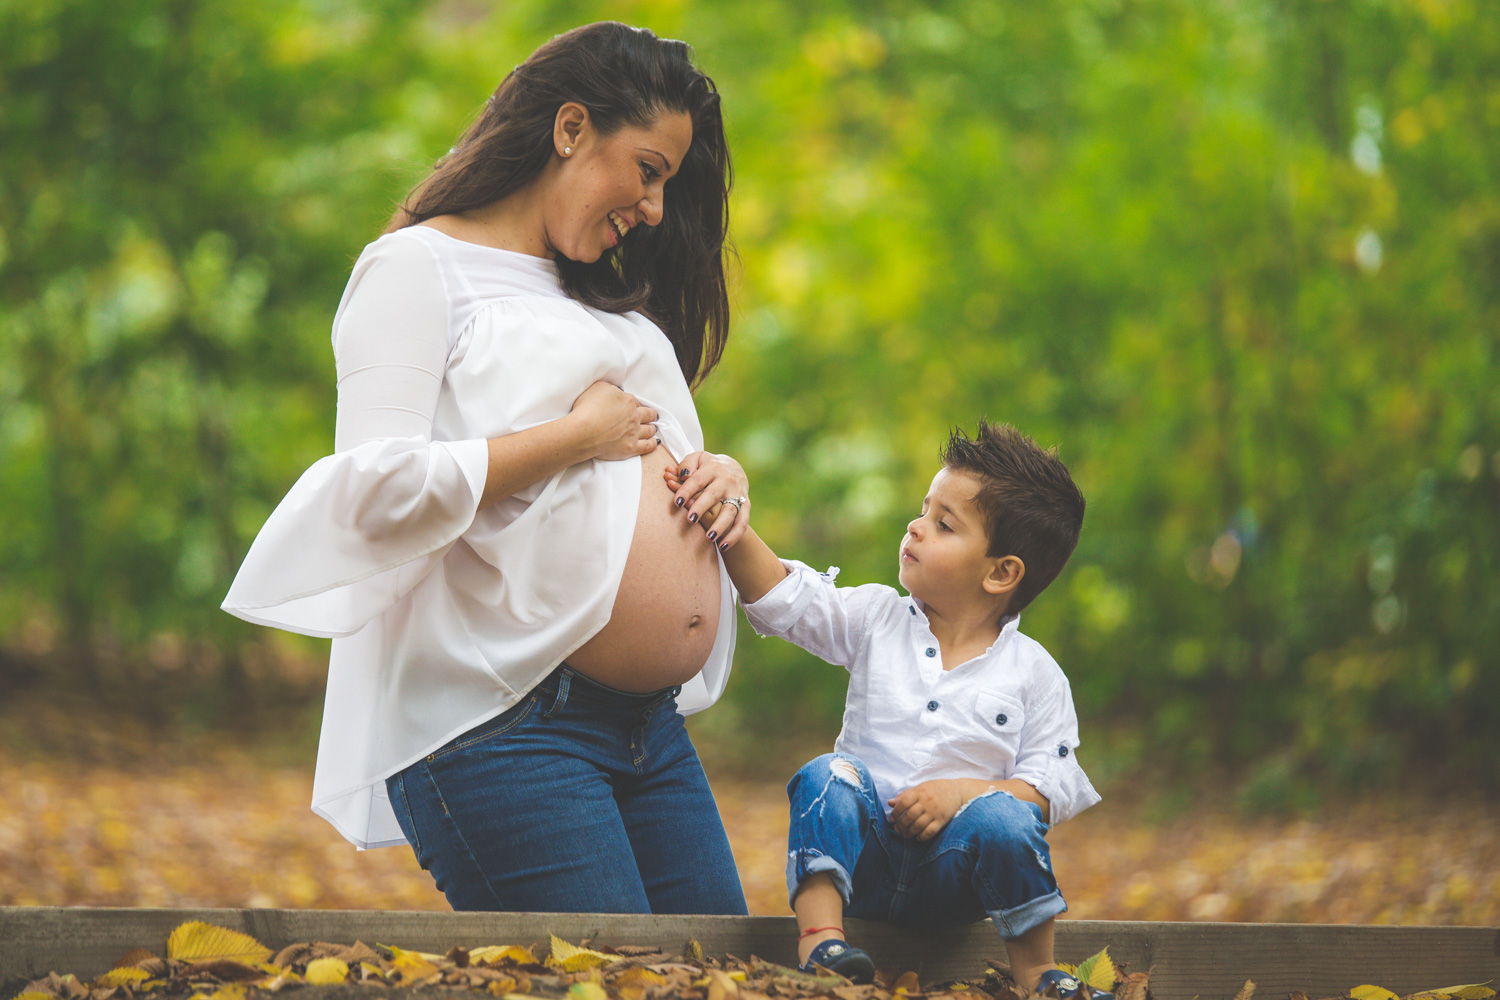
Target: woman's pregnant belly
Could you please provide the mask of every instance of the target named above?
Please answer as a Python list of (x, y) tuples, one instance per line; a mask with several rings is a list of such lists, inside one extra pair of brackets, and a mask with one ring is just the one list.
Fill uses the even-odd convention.
[(567, 658), (568, 665), (598, 682), (624, 691), (647, 692), (683, 683), (700, 672), (714, 644), (718, 628), (721, 596), (718, 555), (701, 528), (674, 509), (673, 495), (663, 480), (663, 470), (674, 461), (665, 448), (659, 447), (641, 459), (641, 494), (633, 538), (611, 616), (606, 626)]

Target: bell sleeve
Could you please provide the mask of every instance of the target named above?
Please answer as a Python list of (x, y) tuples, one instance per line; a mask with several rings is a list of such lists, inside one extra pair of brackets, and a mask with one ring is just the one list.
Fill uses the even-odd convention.
[(451, 349), (448, 300), (441, 272), (426, 245), (397, 233), (372, 244), (357, 262), (335, 319), (333, 335), (338, 395), (334, 453), (315, 462), (295, 483), (256, 536), (222, 605), (225, 611), (252, 622), (321, 637), (349, 636), (396, 603), (430, 572), (473, 521), (489, 470), (486, 440), (433, 441), (433, 420)]

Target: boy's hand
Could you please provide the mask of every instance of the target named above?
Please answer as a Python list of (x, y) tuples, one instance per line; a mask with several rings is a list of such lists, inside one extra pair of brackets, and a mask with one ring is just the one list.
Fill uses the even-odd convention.
[(965, 779), (933, 779), (904, 790), (888, 802), (892, 809), (890, 818), (894, 829), (901, 835), (911, 839), (930, 840), (943, 830), (961, 808), (972, 796), (968, 787), (972, 783)]
[[(678, 465), (666, 467), (662, 473), (669, 488), (677, 494), (674, 502), (678, 510), (704, 529), (709, 542), (725, 553), (743, 537), (749, 526), (748, 478), (740, 464), (728, 455), (695, 452), (685, 456)], [(724, 502), (730, 498), (738, 499), (738, 503)]]

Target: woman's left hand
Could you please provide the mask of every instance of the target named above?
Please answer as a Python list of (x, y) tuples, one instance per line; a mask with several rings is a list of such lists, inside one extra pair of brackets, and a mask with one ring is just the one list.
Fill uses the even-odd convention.
[[(677, 494), (673, 503), (691, 522), (700, 524), (705, 530), (707, 539), (725, 552), (743, 537), (749, 523), (748, 478), (739, 463), (730, 456), (699, 451), (687, 455), (675, 466), (668, 466), (663, 473), (669, 487)], [(734, 498), (741, 500), (738, 504), (724, 502)]]

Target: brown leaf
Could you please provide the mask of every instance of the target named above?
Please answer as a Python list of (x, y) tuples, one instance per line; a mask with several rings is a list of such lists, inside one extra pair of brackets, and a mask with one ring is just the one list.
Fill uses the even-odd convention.
[(466, 968), (469, 963), (469, 951), (465, 948), (455, 945), (446, 953), (446, 957), (454, 963), (455, 967), (462, 969)]
[(894, 986), (894, 991), (903, 991), (909, 994), (915, 994), (920, 993), (920, 986), (916, 972), (908, 971), (901, 974), (896, 980)]
[(362, 963), (379, 964), (381, 960), (379, 955), (371, 948), (361, 941), (357, 941), (352, 945), (345, 947), (335, 954), (330, 956), (340, 959), (352, 967)]
[(177, 978), (193, 981), (201, 979), (211, 979), (221, 983), (247, 982), (264, 978), (265, 971), (232, 959), (216, 959), (189, 964), (177, 973)]
[(627, 956), (639, 956), (657, 954), (663, 953), (660, 948), (656, 946), (632, 945), (621, 945), (611, 949), (616, 953)]
[(1290, 991), (1288, 995), (1289, 1000), (1309, 1000), (1308, 996), (1305, 992), (1299, 991)]
[(1247, 979), (1244, 985), (1235, 996), (1234, 1000), (1251, 1000), (1256, 988), (1254, 981)]
[(1145, 972), (1129, 973), (1125, 979), (1124, 984), (1116, 993), (1117, 1000), (1147, 1000), (1147, 993), (1149, 973)]
[(114, 963), (113, 968), (140, 967), (142, 962), (157, 958), (153, 952), (144, 948), (134, 948), (125, 953), (118, 961)]
[(148, 973), (152, 978), (165, 978), (171, 974), (169, 964), (164, 960), (154, 955), (149, 956), (138, 960), (134, 963), (134, 967), (139, 968)]
[(312, 944), (307, 943), (295, 943), (282, 948), (271, 960), (272, 964), (285, 968), (289, 968), (296, 964), (304, 962), (314, 957)]

